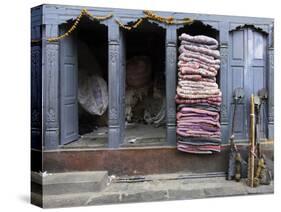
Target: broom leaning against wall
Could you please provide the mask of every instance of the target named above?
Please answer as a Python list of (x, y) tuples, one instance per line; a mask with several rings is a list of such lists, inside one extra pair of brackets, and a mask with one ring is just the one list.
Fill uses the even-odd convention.
[(264, 87), (263, 89), (259, 90), (257, 96), (254, 96), (254, 100), (256, 116), (256, 120), (255, 125), (256, 133), (257, 159), (257, 166), (254, 179), (253, 186), (255, 187), (261, 184), (268, 185), (270, 184), (272, 178), (268, 169), (266, 165), (266, 160), (265, 155), (262, 154), (261, 144), (260, 137), (261, 116), (261, 114), (262, 110), (263, 112), (264, 106), (264, 105), (268, 97), (268, 95), (267, 91)]
[(237, 104), (242, 102), (244, 98), (244, 92), (243, 88), (236, 88), (233, 93), (234, 107), (233, 113), (232, 116), (232, 124), (230, 140), (229, 164), (228, 166), (227, 179), (231, 181), (234, 177), (236, 181), (240, 181), (241, 178), (243, 178), (247, 177), (247, 165), (246, 161), (242, 159), (241, 155), (234, 141), (235, 136), (234, 135), (236, 115)]

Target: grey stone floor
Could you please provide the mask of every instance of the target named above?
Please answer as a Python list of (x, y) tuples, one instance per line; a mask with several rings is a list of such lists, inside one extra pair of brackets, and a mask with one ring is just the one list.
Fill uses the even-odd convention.
[[(121, 145), (122, 147), (143, 146), (151, 146), (155, 145), (160, 146), (165, 144), (166, 132), (166, 127), (161, 126), (159, 127), (155, 127), (150, 125), (140, 124), (130, 124), (126, 126), (124, 143)], [(106, 127), (100, 127), (92, 132), (82, 135), (80, 139), (69, 144), (63, 146), (64, 149), (83, 148), (102, 148), (107, 147), (107, 139), (108, 133)]]
[[(158, 201), (179, 200), (203, 198), (229, 196), (263, 194), (270, 194), (274, 192), (274, 184), (272, 181), (271, 185), (262, 185), (256, 188), (251, 188), (246, 185), (245, 180), (240, 182), (226, 181), (224, 177), (197, 178), (191, 179), (178, 179), (165, 175), (165, 177), (161, 177), (160, 175), (156, 175), (145, 178), (149, 181), (128, 183), (129, 182), (122, 182), (114, 180), (108, 183), (108, 184), (104, 190), (97, 192), (93, 192), (59, 195), (48, 195), (43, 197), (43, 205), (45, 208), (64, 207), (81, 206), (94, 205), (107, 204), (130, 203), (137, 202)], [(33, 193), (33, 198), (41, 198)]]

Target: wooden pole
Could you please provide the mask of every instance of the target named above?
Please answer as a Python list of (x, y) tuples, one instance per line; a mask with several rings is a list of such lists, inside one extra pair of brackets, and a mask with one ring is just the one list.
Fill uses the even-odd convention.
[(254, 159), (255, 145), (255, 112), (254, 97), (255, 96), (251, 95), (250, 106), (250, 134), (249, 147), (249, 151), (248, 168), (248, 184), (250, 187), (254, 187), (254, 163), (255, 157)]

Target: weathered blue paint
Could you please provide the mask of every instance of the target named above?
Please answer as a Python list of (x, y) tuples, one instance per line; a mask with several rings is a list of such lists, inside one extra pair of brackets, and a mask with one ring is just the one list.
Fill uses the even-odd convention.
[[(198, 20), (208, 25), (217, 30), (220, 43), (221, 59), (221, 68), (219, 77), (220, 85), (223, 95), (222, 109), (221, 114), (222, 136), (224, 144), (228, 142), (231, 108), (232, 110), (231, 89), (241, 83), (242, 76), (244, 76), (243, 87), (249, 80), (253, 82), (245, 85), (255, 86), (247, 92), (257, 91), (258, 86), (253, 81), (253, 73), (260, 73), (255, 80), (262, 82), (263, 86), (267, 86), (269, 93), (269, 98), (267, 106), (267, 120), (263, 120), (264, 126), (263, 136), (273, 140), (274, 126), (274, 97), (273, 84), (274, 72), (273, 59), (274, 55), (273, 36), (273, 19), (249, 17), (227, 16), (173, 12), (168, 12), (158, 11), (157, 14), (161, 16), (173, 16), (177, 19), (181, 19), (187, 17)], [(42, 75), (42, 96), (43, 102), (40, 108), (37, 103), (37, 107), (42, 109), (38, 111), (42, 121), (41, 131), (45, 149), (56, 149), (64, 142), (59, 138), (62, 133), (60, 103), (60, 93), (59, 76), (60, 70), (59, 51), (59, 42), (54, 42), (50, 43), (45, 39), (59, 35), (59, 26), (69, 20), (76, 18), (84, 7), (76, 6), (54, 5), (42, 5), (32, 9), (32, 38), (38, 37), (38, 33), (42, 28), (42, 36), (39, 32), (39, 37), (42, 37), (41, 50), (42, 68), (32, 68), (32, 73), (37, 72)], [(118, 148), (122, 142), (124, 137), (124, 122), (125, 74), (125, 45), (123, 33), (114, 19), (108, 19), (100, 22), (108, 27), (108, 42), (109, 110), (109, 130), (108, 143), (110, 148)], [(177, 30), (184, 26), (182, 25), (170, 26), (153, 21), (148, 21), (158, 25), (166, 29), (166, 66), (165, 70), (166, 74), (167, 120), (167, 137), (168, 145), (175, 145), (175, 106), (174, 99), (176, 80), (176, 58)], [(247, 65), (248, 72), (241, 73), (240, 66), (235, 67), (232, 56), (233, 50), (238, 54), (242, 54), (238, 48), (233, 47), (232, 40), (233, 32), (238, 34), (234, 36), (239, 37), (239, 27), (246, 30), (254, 28), (263, 32), (262, 41), (266, 41), (267, 45), (264, 49), (262, 64), (254, 58), (252, 65)], [(134, 21), (143, 16), (142, 10), (133, 10), (110, 8), (87, 8), (90, 13), (94, 15), (101, 16), (107, 15), (111, 13), (125, 24), (129, 22)], [(246, 128), (242, 128), (236, 129), (237, 136), (242, 139), (247, 139)], [(245, 111), (246, 106), (240, 107), (245, 113), (239, 113), (247, 119), (247, 111)], [(233, 68), (243, 75), (239, 78), (232, 72)], [(37, 57), (35, 52), (41, 51), (33, 47), (33, 58)], [(36, 107), (32, 107), (32, 114), (36, 114)], [(255, 36), (255, 32), (250, 32), (251, 36)], [(254, 57), (261, 58), (258, 53)], [(247, 49), (243, 46), (243, 53)], [(32, 77), (32, 83), (36, 78)], [(35, 98), (36, 94), (31, 95)], [(31, 134), (36, 135), (35, 131)]]
[(121, 122), (123, 121), (122, 117), (123, 117), (121, 106), (122, 101), (123, 97), (121, 92), (122, 86), (121, 80), (121, 76), (123, 76), (123, 70), (120, 65), (121, 61), (120, 33), (120, 29), (116, 23), (112, 19), (109, 23), (108, 34), (108, 75), (109, 100), (109, 114), (108, 129), (109, 133), (108, 140), (108, 144), (109, 148), (116, 148), (120, 145), (122, 137), (122, 126)]
[(167, 129), (166, 138), (168, 145), (176, 145), (176, 110), (175, 97), (176, 93), (177, 59), (177, 30), (176, 26), (169, 26), (166, 30), (166, 68), (165, 72), (166, 76), (165, 78), (166, 80), (166, 125)]
[[(267, 42), (265, 34), (256, 30), (255, 28), (249, 27), (244, 27), (233, 30), (230, 34), (230, 42), (228, 80), (228, 104), (231, 111), (233, 110), (233, 101), (232, 94), (234, 89), (240, 87), (244, 88), (245, 93), (245, 97), (243, 102), (237, 105), (237, 112), (236, 125), (234, 132), (237, 139), (244, 139), (249, 137), (249, 126), (250, 122), (249, 113), (249, 100), (252, 93), (257, 95), (258, 89), (267, 88), (266, 77), (266, 52)], [(266, 138), (267, 134), (266, 123), (263, 111), (261, 112), (261, 120), (262, 124), (260, 130), (261, 138)], [(228, 119), (231, 120), (231, 113), (229, 113)]]
[[(60, 68), (59, 72), (60, 108), (60, 146), (76, 140), (79, 138), (78, 131), (78, 103), (77, 99), (78, 85), (78, 68), (77, 47), (76, 34), (73, 35), (61, 40), (60, 41)], [(61, 26), (60, 30), (62, 34), (66, 31), (65, 26)]]

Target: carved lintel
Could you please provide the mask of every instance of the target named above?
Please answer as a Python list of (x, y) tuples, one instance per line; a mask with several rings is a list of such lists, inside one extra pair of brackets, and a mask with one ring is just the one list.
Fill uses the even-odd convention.
[(219, 31), (219, 22), (215, 21), (206, 21), (204, 20), (202, 21), (204, 25), (207, 25), (216, 30)]
[(266, 24), (261, 24), (245, 23), (247, 24), (243, 23), (231, 23), (230, 26), (229, 30), (231, 31), (246, 27), (251, 27), (255, 29), (256, 30), (261, 31), (265, 33), (269, 33), (269, 26)]

